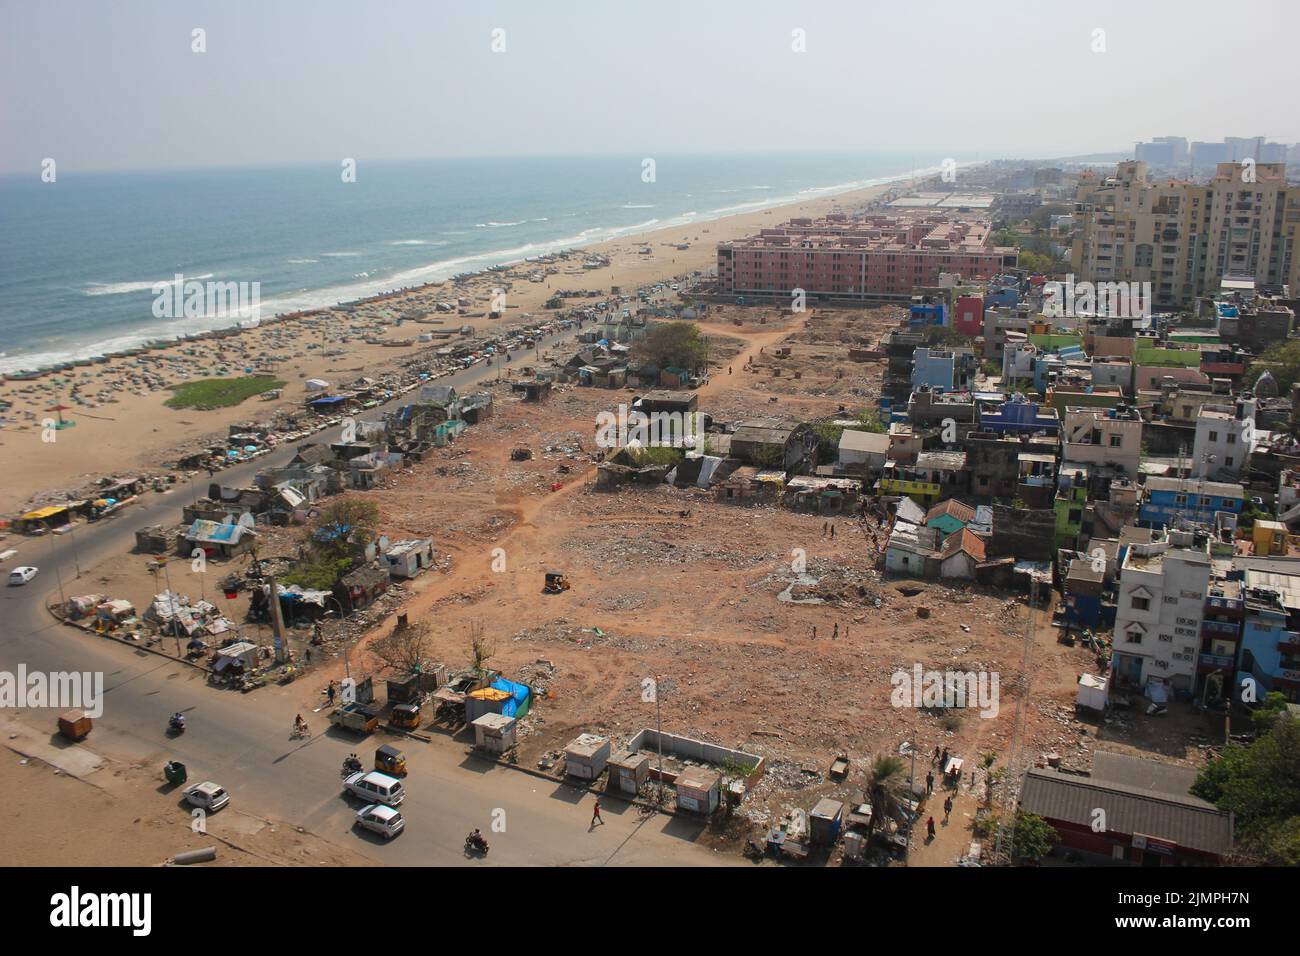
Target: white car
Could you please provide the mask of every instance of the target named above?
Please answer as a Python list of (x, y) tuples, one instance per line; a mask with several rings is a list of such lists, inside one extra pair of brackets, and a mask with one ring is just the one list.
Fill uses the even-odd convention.
[(382, 772), (356, 772), (345, 779), (344, 785), (346, 790), (370, 803), (379, 803), (392, 807), (398, 806), (404, 801), (406, 793), (401, 781)]
[(231, 801), (227, 791), (215, 783), (209, 781), (195, 785), (185, 792), (186, 800), (192, 805), (210, 812), (219, 810)]
[(32, 580), (38, 574), (38, 568), (29, 566), (21, 566), (16, 568), (10, 573), (8, 581), (9, 585), (13, 586), (26, 584)]
[(404, 829), (405, 822), (400, 812), (390, 807), (378, 803), (364, 807), (356, 813), (356, 824), (364, 828), (380, 834), (390, 840)]

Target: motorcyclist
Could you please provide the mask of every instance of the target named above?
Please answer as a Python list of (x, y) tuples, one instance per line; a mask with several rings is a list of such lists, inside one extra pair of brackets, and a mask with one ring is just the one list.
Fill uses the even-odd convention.
[(478, 828), (475, 828), (470, 835), (469, 839), (473, 845), (481, 847), (486, 845), (486, 841)]
[(183, 714), (178, 711), (171, 716), (170, 721), (171, 724), (179, 728), (183, 728), (185, 724), (185, 718)]
[(300, 733), (305, 732), (307, 728), (306, 723), (301, 714), (298, 714), (295, 719), (294, 726), (295, 731)]

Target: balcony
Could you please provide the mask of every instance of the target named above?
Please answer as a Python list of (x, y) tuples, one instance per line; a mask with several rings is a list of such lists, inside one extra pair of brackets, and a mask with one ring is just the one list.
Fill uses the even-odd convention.
[(1238, 623), (1219, 621), (1208, 619), (1202, 619), (1202, 634), (1210, 636), (1235, 638), (1239, 636), (1240, 631)]
[(1234, 657), (1200, 653), (1199, 658), (1198, 669), (1202, 671), (1225, 670), (1233, 668), (1235, 661)]

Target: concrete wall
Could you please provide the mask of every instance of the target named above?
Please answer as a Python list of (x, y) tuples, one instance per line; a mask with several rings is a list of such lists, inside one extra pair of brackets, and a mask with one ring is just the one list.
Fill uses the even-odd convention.
[[(663, 753), (709, 763), (718, 766), (729, 761), (736, 763), (754, 766), (754, 770), (746, 780), (746, 790), (751, 789), (764, 774), (766, 767), (764, 757), (665, 732), (662, 736)], [(658, 754), (660, 745), (660, 734), (651, 727), (640, 730), (628, 743), (626, 750), (633, 753), (641, 751), (652, 754)], [(657, 765), (651, 762), (651, 777), (657, 777)]]

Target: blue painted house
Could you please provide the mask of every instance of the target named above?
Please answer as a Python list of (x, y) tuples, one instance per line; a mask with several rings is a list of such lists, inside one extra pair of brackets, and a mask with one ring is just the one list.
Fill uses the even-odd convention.
[(1060, 419), (1056, 410), (1050, 406), (1044, 407), (1018, 394), (994, 408), (982, 408), (979, 413), (981, 430), (993, 431), (998, 434), (1032, 434), (1040, 431), (1053, 435), (1060, 433)]
[(1139, 522), (1149, 527), (1174, 526), (1176, 519), (1183, 519), (1192, 523), (1211, 526), (1215, 523), (1216, 513), (1223, 512), (1239, 516), (1245, 503), (1245, 494), (1242, 484), (1161, 477), (1150, 477), (1144, 485), (1144, 499), (1139, 508)]

